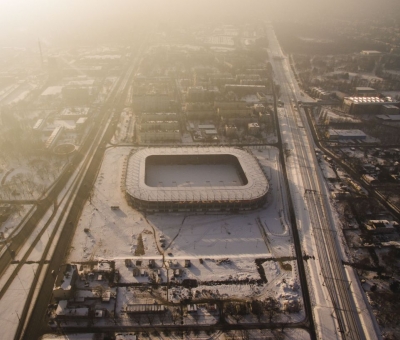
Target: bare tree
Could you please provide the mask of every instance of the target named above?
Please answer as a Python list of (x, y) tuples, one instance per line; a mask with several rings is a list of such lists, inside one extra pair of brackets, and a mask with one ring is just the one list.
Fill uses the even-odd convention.
[(253, 300), (251, 303), (251, 307), (252, 311), (257, 317), (258, 321), (261, 322), (261, 318), (264, 313), (264, 307), (262, 302), (258, 300)]
[(172, 312), (171, 310), (171, 314), (172, 320), (174, 324), (174, 326), (179, 319), (180, 317), (180, 315), (179, 311), (175, 308)]
[(164, 322), (166, 317), (166, 313), (160, 313), (159, 315), (159, 319), (161, 324), (164, 325)]
[(141, 314), (131, 314), (131, 318), (132, 318), (134, 322), (138, 323), (139, 326), (141, 323)]
[(225, 309), (226, 313), (228, 313), (236, 322), (237, 323), (247, 314), (247, 310), (245, 305), (244, 304), (236, 303), (229, 302), (226, 306)]
[(280, 308), (279, 303), (276, 299), (272, 297), (269, 297), (264, 300), (264, 307), (270, 323), (275, 316), (276, 314), (280, 312)]
[(147, 313), (146, 316), (146, 318), (150, 325), (153, 325), (155, 315), (151, 313)]
[(195, 321), (197, 325), (200, 319), (201, 315), (196, 312), (196, 313), (193, 314), (193, 318)]

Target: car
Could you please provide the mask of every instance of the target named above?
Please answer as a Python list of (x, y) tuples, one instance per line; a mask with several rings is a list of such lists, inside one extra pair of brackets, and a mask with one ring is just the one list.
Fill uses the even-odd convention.
[(168, 254), (169, 256), (173, 256), (173, 254), (169, 252)]

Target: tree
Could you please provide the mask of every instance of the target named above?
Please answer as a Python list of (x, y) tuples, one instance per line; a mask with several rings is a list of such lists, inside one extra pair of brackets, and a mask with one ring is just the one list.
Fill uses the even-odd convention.
[(146, 315), (146, 319), (147, 319), (150, 325), (153, 325), (154, 320), (155, 316), (155, 315), (151, 313), (146, 313), (148, 314), (144, 314)]
[(159, 315), (159, 319), (161, 324), (164, 325), (165, 317), (166, 319), (166, 314), (164, 313), (160, 313)]
[[(228, 302), (225, 307), (225, 312), (233, 318), (238, 324), (240, 320), (241, 320), (246, 313), (245, 307), (243, 304)], [(244, 310), (243, 308), (244, 306)]]
[(253, 314), (255, 314), (256, 315), (259, 322), (261, 321), (261, 318), (264, 313), (264, 308), (262, 302), (258, 300), (253, 300), (251, 303), (251, 307)]
[(277, 313), (279, 313), (280, 309), (280, 307), (279, 303), (276, 299), (272, 297), (269, 297), (264, 300), (264, 307), (270, 323), (272, 320)]
[(193, 317), (196, 323), (197, 325), (200, 319), (201, 315), (196, 312), (196, 313), (193, 314)]
[(174, 325), (175, 325), (177, 321), (178, 321), (180, 317), (180, 313), (179, 313), (178, 309), (175, 308), (171, 313), (171, 317)]

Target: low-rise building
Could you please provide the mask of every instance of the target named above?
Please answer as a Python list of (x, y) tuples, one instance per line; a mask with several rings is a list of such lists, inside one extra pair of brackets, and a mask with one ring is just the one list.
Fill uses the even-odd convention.
[(328, 132), (328, 136), (329, 140), (365, 140), (367, 136), (363, 131), (357, 129), (353, 130), (347, 130), (329, 129)]
[(227, 137), (236, 137), (238, 132), (236, 125), (231, 124), (229, 125), (225, 125), (225, 133)]
[(185, 104), (185, 108), (184, 110), (186, 114), (187, 119), (192, 120), (201, 120), (210, 119), (214, 118), (216, 112), (215, 111), (213, 103), (209, 102), (190, 102)]
[(397, 115), (377, 115), (376, 118), (380, 121), (386, 123), (400, 123), (400, 114), (395, 114)]
[(360, 97), (364, 96), (369, 97), (375, 96), (378, 94), (376, 90), (374, 88), (368, 87), (356, 87), (355, 90), (355, 95)]
[(141, 143), (146, 143), (151, 142), (149, 143), (158, 142), (163, 142), (167, 141), (172, 142), (176, 142), (181, 141), (181, 134), (179, 130), (154, 130), (150, 131), (139, 131), (138, 136), (138, 142)]
[(369, 232), (377, 234), (381, 234), (392, 233), (395, 231), (395, 227), (398, 227), (398, 223), (396, 221), (380, 220), (369, 220), (365, 225), (366, 228)]
[(89, 111), (89, 107), (68, 107), (70, 108), (65, 108), (60, 112), (59, 117), (61, 119), (78, 119), (82, 117), (88, 117)]
[(176, 89), (174, 83), (168, 78), (145, 78), (137, 77), (133, 85), (132, 97), (133, 109), (137, 112), (167, 112), (171, 110), (176, 100)]
[(228, 118), (235, 118), (245, 116), (252, 114), (252, 109), (248, 107), (246, 101), (224, 101), (222, 102), (216, 102), (215, 101), (214, 106), (217, 112), (221, 117)]
[(140, 124), (140, 128), (142, 131), (161, 130), (179, 130), (180, 126), (180, 125), (179, 121), (168, 121), (165, 120), (161, 121), (151, 121), (141, 122)]
[(330, 98), (332, 94), (332, 92), (329, 92), (317, 87), (313, 87), (311, 90), (311, 95), (316, 98), (324, 100), (326, 100)]
[(53, 292), (53, 297), (57, 300), (67, 300), (72, 297), (72, 295), (74, 284), (78, 276), (77, 269), (76, 265), (68, 264), (60, 268), (61, 272), (57, 277), (54, 285)]
[(56, 143), (62, 134), (64, 127), (62, 126), (57, 126), (53, 131), (46, 141), (45, 143), (45, 147), (46, 149), (50, 149), (55, 146)]
[(60, 321), (62, 320), (81, 319), (85, 319), (89, 317), (89, 311), (90, 311), (88, 307), (76, 307), (68, 306), (68, 300), (60, 300), (57, 307), (55, 311), (55, 318)]
[(388, 105), (393, 105), (399, 108), (400, 102), (396, 101), (389, 97), (384, 98), (376, 97), (346, 97), (343, 101), (343, 108), (344, 112), (355, 115), (364, 114), (373, 114), (377, 115), (382, 113), (382, 107)]
[(387, 104), (389, 105), (383, 105), (381, 109), (381, 114), (384, 115), (390, 115), (394, 116), (399, 115), (400, 111), (399, 107), (398, 106)]
[(249, 123), (248, 126), (248, 133), (252, 135), (256, 135), (260, 133), (260, 127), (258, 123)]
[(262, 104), (254, 104), (253, 109), (255, 113), (265, 113), (266, 109), (264, 105)]
[(165, 305), (159, 304), (130, 304), (126, 306), (125, 311), (128, 314), (133, 314), (152, 313), (162, 313), (166, 312), (167, 309), (166, 309)]

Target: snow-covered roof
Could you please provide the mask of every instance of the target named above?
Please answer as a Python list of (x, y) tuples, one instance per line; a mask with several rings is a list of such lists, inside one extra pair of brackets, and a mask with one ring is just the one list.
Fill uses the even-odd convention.
[[(126, 180), (126, 190), (129, 195), (137, 199), (148, 201), (216, 201), (220, 200), (229, 201), (239, 201), (252, 200), (263, 197), (267, 193), (269, 188), (269, 184), (258, 163), (252, 154), (241, 149), (230, 147), (189, 147), (167, 148), (160, 147), (158, 148), (147, 148), (141, 149), (132, 155), (129, 160), (128, 164)], [(146, 158), (153, 155), (160, 155), (164, 156), (169, 155), (225, 155), (227, 154), (235, 156), (238, 160), (248, 181), (247, 185), (239, 186), (181, 187), (151, 187), (145, 184), (146, 168), (145, 170)]]
[(352, 137), (350, 136), (357, 137), (365, 137), (366, 135), (363, 131), (356, 129), (348, 130), (330, 129), (329, 130), (329, 135), (331, 136), (335, 135), (336, 136), (345, 136)]
[(53, 95), (57, 95), (61, 94), (61, 92), (63, 88), (63, 86), (51, 86), (49, 87), (48, 87), (43, 91), (41, 95), (44, 96)]
[(89, 109), (89, 107), (74, 107), (72, 108), (65, 108), (61, 111), (60, 115), (65, 116), (74, 116), (81, 115), (83, 116), (88, 115)]
[(66, 300), (60, 300), (55, 312), (57, 316), (80, 317), (78, 316), (88, 316), (89, 310), (90, 309), (86, 307), (72, 308), (68, 308), (68, 301)]
[(69, 270), (68, 270), (64, 272), (64, 276), (60, 286), (62, 290), (69, 290), (72, 288), (71, 284), (74, 273), (76, 270), (76, 266), (70, 266)]
[(215, 125), (211, 124), (199, 124), (198, 127), (200, 129), (215, 129)]

